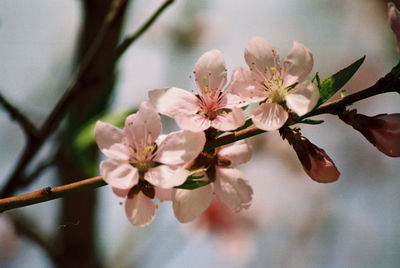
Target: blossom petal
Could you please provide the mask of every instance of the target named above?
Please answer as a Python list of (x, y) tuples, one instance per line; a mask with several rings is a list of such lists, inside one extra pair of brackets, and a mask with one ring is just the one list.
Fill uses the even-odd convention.
[(306, 80), (295, 87), (290, 93), (290, 94), (286, 96), (286, 103), (289, 108), (295, 112), (300, 116), (304, 115), (312, 110), (318, 102), (320, 96), (318, 88), (309, 80)]
[(186, 114), (182, 113), (175, 116), (174, 118), (176, 122), (181, 129), (188, 130), (196, 132), (200, 132), (205, 130), (209, 128), (211, 124), (211, 122), (207, 117), (199, 115), (200, 114)]
[(145, 226), (149, 224), (153, 221), (155, 214), (155, 205), (152, 200), (146, 196), (140, 191), (134, 198), (129, 198), (126, 200), (125, 209), (126, 215), (129, 220), (133, 225), (138, 226)]
[(388, 20), (391, 27), (396, 37), (397, 41), (397, 51), (399, 55), (400, 53), (399, 49), (400, 47), (400, 13), (398, 9), (396, 7), (394, 3), (390, 2), (387, 4), (388, 8)]
[(253, 191), (247, 179), (244, 179), (243, 174), (239, 170), (231, 168), (224, 168), (218, 167), (216, 170), (217, 179), (214, 183), (214, 191), (218, 198), (230, 208), (236, 210), (234, 211), (239, 211), (243, 208), (247, 208), (250, 206), (252, 199)]
[(374, 117), (385, 122), (382, 128), (371, 128), (371, 132), (375, 139), (375, 144), (376, 148), (385, 154), (392, 157), (400, 157), (400, 116), (399, 112), (394, 114), (384, 115), (379, 115)]
[(192, 190), (174, 189), (172, 193), (172, 197), (174, 213), (176, 217), (179, 221), (183, 223), (188, 222), (194, 220), (198, 216), (202, 214), (209, 206), (211, 202), (213, 194), (211, 184)]
[(174, 132), (167, 135), (161, 142), (158, 146), (157, 153), (153, 160), (164, 164), (175, 165), (182, 165), (190, 161), (196, 157), (202, 150), (206, 141), (205, 136), (203, 132), (195, 132), (184, 130)]
[(276, 130), (283, 126), (288, 118), (288, 113), (284, 110), (282, 106), (276, 103), (263, 103), (258, 107), (254, 110), (251, 117), (253, 122), (257, 128), (262, 129), (268, 131)]
[(155, 187), (155, 195), (161, 202), (166, 201), (171, 201), (172, 199), (171, 194), (173, 189), (166, 189), (158, 187)]
[(140, 104), (138, 112), (127, 117), (125, 121), (125, 134), (127, 137), (130, 144), (135, 148), (139, 146), (148, 145), (152, 145), (160, 134), (162, 130), (161, 119), (154, 106), (149, 102), (144, 101)]
[(219, 130), (225, 131), (232, 130), (236, 129), (241, 126), (245, 123), (246, 117), (245, 111), (240, 108), (232, 108), (232, 110), (226, 114), (222, 114), (218, 115), (215, 119), (211, 121), (211, 126)]
[(265, 74), (268, 79), (272, 76), (272, 72), (271, 68), (274, 68), (276, 72), (280, 73), (280, 68), (279, 57), (277, 54), (275, 49), (268, 41), (261, 37), (252, 37), (248, 42), (246, 46), (244, 55), (246, 62), (251, 70), (255, 72), (254, 68), (257, 68), (258, 71)]
[(122, 189), (114, 187), (112, 187), (112, 191), (118, 196), (124, 198), (127, 196), (130, 190), (129, 188), (127, 189)]
[(228, 159), (232, 161), (233, 164), (238, 165), (246, 163), (251, 160), (251, 151), (249, 146), (246, 141), (242, 140), (237, 142), (224, 146), (218, 151), (218, 155), (219, 155)]
[(226, 90), (242, 98), (243, 104), (246, 105), (250, 103), (263, 101), (268, 97), (263, 88), (263, 83), (265, 79), (264, 77), (257, 77), (251, 72), (241, 67), (234, 68), (230, 82)]
[(196, 114), (200, 108), (199, 107), (198, 100), (195, 95), (183, 89), (173, 87), (169, 88), (159, 89), (152, 90), (148, 93), (150, 101), (157, 109), (159, 113), (166, 115), (173, 118), (178, 115), (183, 113), (186, 114)]
[(144, 178), (153, 185), (158, 187), (165, 188), (171, 188), (175, 186), (178, 186), (184, 183), (187, 177), (190, 172), (182, 167), (180, 166), (159, 165), (153, 168), (151, 168), (145, 173)]
[(296, 83), (300, 80), (306, 77), (310, 72), (313, 66), (313, 57), (311, 51), (301, 43), (295, 40), (292, 47), (284, 61), (284, 73), (283, 77), (284, 83), (284, 87), (288, 87)]
[(127, 162), (114, 160), (112, 159), (101, 161), (100, 166), (100, 172), (103, 180), (113, 187), (121, 189), (129, 189), (138, 183), (139, 175), (137, 169), (133, 167)]
[(130, 155), (129, 149), (125, 146), (126, 140), (123, 130), (120, 129), (110, 124), (101, 121), (97, 121), (95, 127), (95, 136), (96, 142), (100, 150), (107, 156), (114, 159), (121, 160), (128, 160)]
[(221, 53), (219, 50), (214, 49), (205, 53), (200, 57), (195, 66), (194, 73), (196, 82), (198, 87), (201, 91), (203, 93), (208, 90), (214, 91), (221, 91), (226, 82), (226, 77), (227, 73), (225, 63)]

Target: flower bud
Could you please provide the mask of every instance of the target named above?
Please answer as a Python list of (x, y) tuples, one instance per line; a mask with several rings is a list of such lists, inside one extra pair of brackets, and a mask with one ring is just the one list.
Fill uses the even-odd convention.
[(397, 41), (397, 52), (400, 54), (399, 48), (400, 44), (400, 13), (399, 11), (394, 4), (395, 3), (389, 2), (388, 5), (388, 20), (393, 31), (396, 37)]
[(366, 116), (362, 114), (358, 114), (356, 110), (345, 112), (338, 116), (345, 122), (350, 125), (357, 130), (370, 142), (380, 151), (385, 154), (392, 157), (400, 157), (400, 113), (392, 114), (383, 114), (372, 117)]
[(324, 150), (311, 143), (309, 140), (304, 137), (300, 137), (292, 141), (292, 145), (306, 173), (315, 181), (321, 183), (328, 183), (336, 181), (339, 177), (340, 173), (331, 159)]

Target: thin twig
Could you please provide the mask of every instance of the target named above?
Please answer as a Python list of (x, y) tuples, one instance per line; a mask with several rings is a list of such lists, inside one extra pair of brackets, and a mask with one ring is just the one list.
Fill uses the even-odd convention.
[(12, 119), (19, 123), (19, 124), (22, 128), (26, 137), (30, 140), (35, 138), (37, 134), (37, 130), (35, 126), (30, 122), (30, 120), (20, 112), (18, 108), (17, 108), (13, 105), (0, 93), (0, 102), (8, 113), (9, 113)]

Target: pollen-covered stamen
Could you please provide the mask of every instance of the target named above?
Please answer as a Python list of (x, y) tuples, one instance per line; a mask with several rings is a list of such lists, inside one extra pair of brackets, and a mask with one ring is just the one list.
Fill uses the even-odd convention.
[(156, 153), (157, 149), (157, 145), (153, 143), (153, 145), (142, 147), (136, 149), (134, 148), (130, 148), (131, 154), (131, 156), (130, 163), (140, 171), (138, 172), (145, 173), (150, 168), (154, 166), (155, 166), (155, 164), (152, 160), (154, 157)]
[(276, 103), (280, 103), (285, 101), (285, 97), (288, 93), (288, 89), (284, 87), (282, 76), (282, 75), (275, 67), (271, 67), (270, 69), (272, 74), (272, 76), (264, 82), (264, 88), (268, 95), (268, 102)]

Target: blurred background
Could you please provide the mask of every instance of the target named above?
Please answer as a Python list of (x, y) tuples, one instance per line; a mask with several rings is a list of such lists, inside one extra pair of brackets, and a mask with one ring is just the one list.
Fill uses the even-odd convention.
[[(332, 116), (320, 116), (326, 123), (315, 126), (301, 126), (303, 135), (327, 152), (341, 172), (340, 181), (327, 185), (318, 184), (307, 177), (293, 150), (275, 132), (252, 137), (253, 160), (240, 168), (253, 185), (254, 201), (250, 209), (234, 215), (215, 200), (209, 211), (192, 224), (181, 224), (175, 219), (169, 202), (161, 203), (154, 221), (150, 226), (143, 228), (132, 226), (125, 216), (122, 200), (114, 195), (108, 186), (67, 198), (9, 211), (0, 215), (0, 267), (265, 267), (400, 267), (400, 161), (383, 155), (358, 133)], [(59, 185), (98, 175), (98, 164), (101, 159), (95, 144), (78, 145), (75, 139), (97, 117), (111, 112), (135, 109), (141, 101), (146, 100), (148, 90), (169, 86), (193, 89), (192, 71), (199, 56), (208, 50), (216, 48), (222, 51), (230, 74), (234, 66), (246, 66), (242, 51), (251, 36), (262, 36), (275, 46), (282, 60), (291, 47), (293, 40), (298, 40), (313, 52), (314, 66), (311, 77), (318, 71), (322, 80), (366, 54), (366, 60), (358, 72), (344, 88), (350, 93), (371, 86), (397, 63), (396, 42), (387, 22), (386, 0), (331, 0), (233, 1), (227, 0), (175, 1), (143, 36), (127, 50), (110, 72), (99, 74), (96, 70), (110, 54), (122, 37), (133, 33), (163, 1), (136, 0), (130, 2), (111, 35), (107, 37), (107, 44), (96, 57), (88, 76), (88, 87), (94, 88), (76, 99), (55, 134), (51, 135), (27, 170), (27, 174), (34, 172), (37, 166), (44, 164), (45, 168), (28, 183), (13, 190), (12, 195)], [(0, 92), (37, 126), (42, 124), (67, 87), (74, 71), (91, 45), (110, 5), (110, 1), (82, 0), (1, 0), (0, 5)], [(0, 189), (4, 188), (25, 146), (24, 134), (3, 108), (0, 112)], [(399, 98), (393, 92), (353, 105), (362, 113), (369, 115), (399, 112)], [(178, 129), (172, 120), (164, 118), (164, 133)]]

